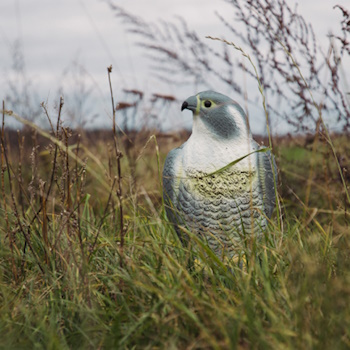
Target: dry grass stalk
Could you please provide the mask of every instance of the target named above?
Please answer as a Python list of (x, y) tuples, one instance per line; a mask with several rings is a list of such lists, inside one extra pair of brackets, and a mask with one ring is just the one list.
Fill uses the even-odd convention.
[(122, 187), (121, 180), (122, 182), (121, 165), (121, 159), (123, 155), (120, 149), (117, 131), (116, 124), (116, 108), (114, 103), (114, 99), (112, 85), (111, 80), (112, 66), (107, 67), (108, 77), (112, 105), (113, 125), (113, 136), (115, 153), (117, 164), (117, 190), (116, 194), (118, 199), (119, 205), (119, 217), (120, 239), (121, 253), (122, 255), (124, 244), (124, 229), (125, 229), (124, 225), (123, 204), (123, 198)]

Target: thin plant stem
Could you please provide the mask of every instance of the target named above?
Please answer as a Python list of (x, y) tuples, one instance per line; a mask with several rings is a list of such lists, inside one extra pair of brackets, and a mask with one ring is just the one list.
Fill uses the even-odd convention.
[(121, 161), (122, 153), (120, 150), (118, 137), (116, 129), (116, 113), (114, 101), (112, 85), (111, 80), (112, 66), (107, 67), (108, 78), (110, 90), (112, 107), (113, 121), (113, 137), (116, 156), (117, 164), (117, 176), (118, 174), (117, 181), (117, 196), (119, 203), (119, 215), (120, 235), (120, 239), (121, 251), (123, 250), (124, 244), (124, 223), (123, 206), (122, 187), (121, 182), (122, 178), (121, 171)]

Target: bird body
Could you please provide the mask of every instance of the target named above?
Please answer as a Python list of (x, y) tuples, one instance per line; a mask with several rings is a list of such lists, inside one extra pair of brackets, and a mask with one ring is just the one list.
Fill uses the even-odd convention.
[(189, 98), (184, 103), (181, 109), (189, 109), (193, 111), (194, 116), (192, 133), (189, 139), (180, 147), (173, 150), (169, 153), (165, 162), (163, 174), (164, 197), (168, 218), (175, 226), (177, 232), (181, 238), (188, 239), (181, 226), (186, 228), (206, 241), (211, 249), (220, 257), (226, 256), (231, 257), (235, 255), (238, 241), (245, 237), (255, 233), (260, 234), (265, 228), (274, 206), (275, 194), (272, 167), (274, 162), (269, 152), (257, 152), (261, 148), (253, 139), (241, 107), (235, 102), (226, 96), (212, 91), (205, 91)]

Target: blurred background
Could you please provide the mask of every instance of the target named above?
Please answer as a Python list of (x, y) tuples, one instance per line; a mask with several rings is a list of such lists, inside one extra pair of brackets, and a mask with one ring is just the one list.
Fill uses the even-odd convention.
[[(254, 70), (249, 61), (230, 45), (204, 38), (209, 35), (233, 42), (250, 55), (264, 86), (272, 132), (277, 135), (292, 132), (314, 132), (318, 117), (312, 101), (290, 58), (284, 53), (284, 48), (291, 52), (311, 89), (331, 131), (343, 131), (349, 125), (349, 87), (346, 78), (349, 74), (349, 48), (346, 44), (347, 24), (344, 9), (345, 1), (338, 0), (315, 2), (311, 0), (296, 1), (220, 1), (184, 0), (173, 1), (155, 0), (144, 1), (108, 0), (64, 0), (58, 1), (36, 0), (1, 0), (0, 8), (0, 99), (5, 101), (5, 106), (26, 118), (45, 125), (46, 118), (40, 105), (43, 101), (49, 110), (56, 110), (61, 95), (65, 98), (62, 119), (67, 127), (110, 128), (112, 122), (107, 67), (113, 65), (112, 80), (118, 112), (117, 123), (124, 130), (148, 128), (170, 131), (191, 127), (192, 118), (189, 112), (180, 113), (181, 102), (189, 96), (206, 89), (212, 89), (230, 96), (242, 105), (249, 115), (252, 133), (266, 135), (266, 120)], [(15, 122), (8, 119), (7, 125), (19, 127)]]

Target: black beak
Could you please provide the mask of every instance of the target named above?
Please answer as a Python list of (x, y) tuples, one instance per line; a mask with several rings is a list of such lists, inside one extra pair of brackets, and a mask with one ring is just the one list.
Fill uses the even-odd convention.
[(184, 101), (182, 105), (181, 110), (182, 111), (188, 107), (188, 102), (186, 101)]
[(181, 110), (182, 112), (185, 109), (191, 110), (194, 114), (196, 111), (198, 102), (197, 97), (198, 96), (191, 96), (184, 101), (182, 105)]

